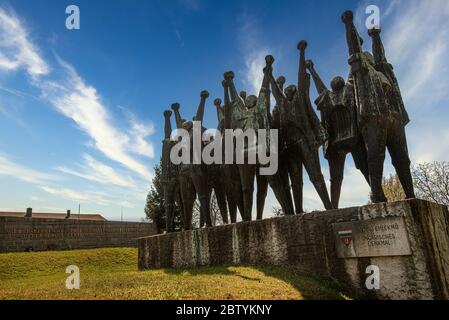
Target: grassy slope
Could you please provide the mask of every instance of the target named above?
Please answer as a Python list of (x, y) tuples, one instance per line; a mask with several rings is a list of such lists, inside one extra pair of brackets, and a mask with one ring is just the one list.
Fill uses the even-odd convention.
[[(137, 256), (137, 249), (104, 249), (49, 252), (0, 254), (0, 299), (196, 299), (341, 299), (345, 296), (334, 286), (322, 280), (298, 275), (284, 268), (272, 267), (226, 267), (204, 268), (189, 270), (162, 270), (138, 271), (136, 266)], [(72, 264), (80, 267), (81, 279), (81, 290), (65, 290), (65, 268)]]

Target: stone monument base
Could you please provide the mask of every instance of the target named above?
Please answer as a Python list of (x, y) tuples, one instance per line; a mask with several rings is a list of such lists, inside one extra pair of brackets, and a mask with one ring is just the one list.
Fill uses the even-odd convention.
[(252, 265), (278, 265), (293, 266), (303, 272), (315, 275), (330, 277), (342, 285), (353, 289), (367, 297), (377, 299), (449, 299), (449, 214), (448, 207), (421, 200), (409, 200), (392, 203), (377, 204), (331, 211), (310, 213), (302, 216), (290, 216), (176, 233), (146, 237), (138, 240), (139, 256), (138, 264), (140, 269), (160, 268), (192, 268), (202, 266)]

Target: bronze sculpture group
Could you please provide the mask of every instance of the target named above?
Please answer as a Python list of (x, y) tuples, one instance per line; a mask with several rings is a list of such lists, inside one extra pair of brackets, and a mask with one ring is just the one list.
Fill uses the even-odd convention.
[[(164, 187), (164, 200), (168, 232), (174, 231), (174, 202), (178, 200), (182, 211), (183, 230), (192, 229), (192, 215), (194, 200), (199, 198), (201, 225), (211, 226), (210, 205), (211, 193), (215, 193), (223, 223), (236, 223), (238, 210), (243, 221), (252, 220), (254, 185), (257, 185), (256, 203), (257, 219), (262, 219), (268, 185), (272, 188), (283, 212), (288, 215), (303, 213), (303, 165), (326, 210), (338, 208), (344, 172), (345, 160), (348, 153), (352, 155), (356, 166), (364, 176), (371, 189), (371, 202), (378, 203), (387, 201), (382, 188), (383, 167), (387, 148), (407, 198), (415, 198), (405, 132), (405, 127), (409, 121), (392, 65), (388, 63), (380, 36), (380, 29), (371, 29), (368, 33), (372, 40), (372, 53), (362, 51), (362, 40), (354, 26), (352, 11), (347, 11), (341, 16), (346, 30), (346, 37), (349, 53), (350, 72), (346, 81), (341, 77), (335, 77), (328, 88), (320, 78), (312, 61), (306, 59), (307, 41), (302, 41), (298, 44), (299, 56), (299, 68), (297, 84), (284, 87), (286, 81), (283, 75), (275, 79), (273, 75), (274, 58), (267, 55), (262, 85), (258, 96), (250, 95), (243, 91), (238, 93), (234, 83), (234, 72), (225, 72), (222, 84), (224, 91), (224, 100), (216, 99), (214, 103), (218, 118), (218, 131), (222, 133), (227, 129), (277, 129), (279, 134), (277, 149), (279, 169), (271, 176), (260, 175), (257, 170), (261, 163), (229, 164), (186, 164), (174, 165), (170, 160), (170, 151), (176, 142), (171, 139), (170, 110), (165, 111), (165, 137), (163, 141), (162, 172)], [(329, 165), (331, 183), (329, 195), (321, 169), (319, 151), (321, 145)], [(175, 115), (176, 127), (192, 132), (192, 121), (181, 119), (179, 103), (175, 103), (171, 107)], [(208, 91), (203, 91), (197, 113), (193, 119), (202, 123)], [(318, 93), (315, 103), (322, 120), (317, 116), (310, 100), (311, 77)], [(270, 100), (272, 93), (277, 104), (271, 111)]]

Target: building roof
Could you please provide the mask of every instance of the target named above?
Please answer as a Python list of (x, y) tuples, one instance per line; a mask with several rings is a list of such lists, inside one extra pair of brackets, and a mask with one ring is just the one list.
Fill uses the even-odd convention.
[[(102, 221), (107, 221), (102, 215), (98, 214), (83, 214), (71, 213), (69, 220), (83, 220)], [(66, 219), (67, 213), (44, 213), (32, 212), (32, 218), (41, 219)], [(21, 218), (25, 217), (26, 212), (0, 212), (0, 217), (14, 217)]]

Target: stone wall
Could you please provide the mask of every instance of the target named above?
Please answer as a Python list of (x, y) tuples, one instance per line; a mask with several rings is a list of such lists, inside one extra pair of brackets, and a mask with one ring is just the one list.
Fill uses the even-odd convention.
[[(411, 200), (385, 204), (380, 204), (314, 213), (301, 216), (290, 216), (164, 235), (146, 237), (138, 240), (140, 269), (157, 268), (190, 268), (199, 266), (228, 265), (291, 265), (306, 273), (331, 277), (341, 284), (372, 298), (385, 299), (449, 299), (449, 213), (447, 207), (420, 200)], [(365, 283), (368, 276), (367, 267), (371, 265), (378, 266), (380, 273), (380, 289), (368, 290)]]
[(105, 221), (95, 221), (68, 219), (15, 218), (9, 217), (0, 217), (0, 253), (5, 252), (32, 251), (76, 249), (107, 247), (125, 247), (137, 245), (137, 238), (157, 234), (158, 232), (157, 228), (154, 224), (148, 223), (119, 222)]

